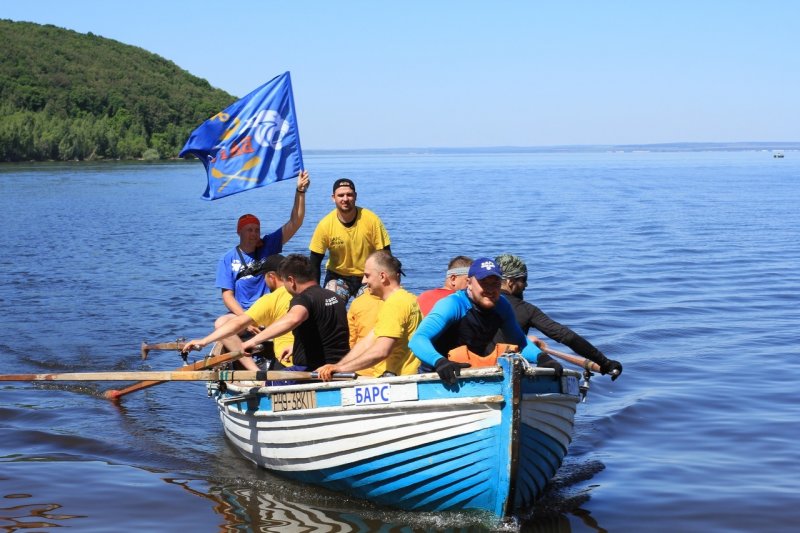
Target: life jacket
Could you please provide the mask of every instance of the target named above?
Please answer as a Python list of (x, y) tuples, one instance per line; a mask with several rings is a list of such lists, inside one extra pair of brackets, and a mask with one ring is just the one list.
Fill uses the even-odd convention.
[(519, 349), (517, 345), (502, 343), (497, 343), (492, 351), (486, 355), (480, 355), (470, 351), (465, 344), (452, 349), (448, 353), (448, 357), (451, 361), (470, 364), (472, 368), (496, 366), (498, 357), (508, 352), (518, 353)]

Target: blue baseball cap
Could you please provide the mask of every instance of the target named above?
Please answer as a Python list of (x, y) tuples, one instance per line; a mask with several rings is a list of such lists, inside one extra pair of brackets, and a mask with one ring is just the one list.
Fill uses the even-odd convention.
[(475, 260), (469, 268), (468, 277), (474, 277), (479, 280), (485, 279), (486, 277), (495, 276), (502, 278), (502, 273), (500, 268), (493, 259), (486, 257), (482, 257)]

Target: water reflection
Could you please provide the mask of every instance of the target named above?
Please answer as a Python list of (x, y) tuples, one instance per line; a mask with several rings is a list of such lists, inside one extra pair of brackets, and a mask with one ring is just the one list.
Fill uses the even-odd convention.
[[(572, 522), (579, 522), (585, 527), (580, 529), (601, 532), (608, 531), (598, 524), (597, 520), (583, 507), (591, 499), (591, 491), (596, 485), (585, 485), (587, 481), (603, 470), (605, 466), (602, 462), (594, 460), (587, 461), (568, 456), (565, 462), (551, 481), (542, 496), (536, 504), (521, 520), (521, 531), (541, 533), (557, 532), (562, 533), (570, 533), (572, 529)], [(571, 522), (570, 517), (575, 517)]]
[[(214, 511), (223, 518), (224, 523), (220, 525), (220, 531), (229, 532), (239, 531), (272, 532), (296, 531), (303, 532), (387, 532), (444, 531), (448, 532), (515, 531), (519, 529), (515, 521), (497, 523), (493, 517), (484, 514), (464, 513), (418, 513), (381, 509), (366, 502), (350, 500), (340, 494), (337, 499), (342, 505), (338, 506), (324, 491), (320, 495), (325, 504), (300, 502), (303, 496), (292, 492), (293, 488), (288, 485), (281, 488), (270, 488), (262, 486), (264, 482), (254, 481), (251, 486), (245, 486), (242, 480), (232, 480), (208, 486), (207, 491), (191, 487), (196, 482), (172, 479), (168, 481), (179, 485), (191, 493), (214, 502)], [(277, 494), (285, 489), (299, 499)]]
[(588, 471), (599, 472), (603, 467), (601, 463), (591, 462), (568, 471), (553, 483), (540, 502), (523, 517), (511, 518), (498, 521), (493, 517), (482, 513), (419, 513), (380, 508), (366, 502), (327, 492), (323, 489), (294, 484), (290, 481), (278, 482), (253, 479), (218, 480), (204, 487), (197, 487), (203, 482), (172, 479), (166, 479), (195, 495), (212, 501), (214, 510), (222, 519), (219, 530), (225, 532), (251, 531), (256, 532), (281, 532), (288, 531), (311, 532), (415, 532), (419, 531), (480, 532), (486, 531), (548, 533), (572, 533), (572, 523), (579, 522), (582, 530), (605, 532), (587, 510), (581, 508), (589, 499), (590, 488), (571, 494), (576, 480), (585, 478)]
[[(59, 504), (49, 503), (31, 503), (29, 504), (13, 505), (8, 507), (0, 506), (0, 529), (11, 532), (24, 529), (28, 530), (55, 527), (70, 526), (68, 524), (57, 523), (59, 521), (86, 517), (82, 515), (58, 514), (53, 512), (63, 507)], [(8, 500), (33, 498), (33, 495), (24, 493), (16, 493), (3, 496)]]

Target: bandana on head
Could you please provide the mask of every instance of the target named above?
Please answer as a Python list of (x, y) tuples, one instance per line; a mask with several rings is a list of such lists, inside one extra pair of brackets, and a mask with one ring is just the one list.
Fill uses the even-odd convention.
[(260, 227), (260, 222), (258, 218), (254, 215), (250, 214), (245, 214), (238, 219), (237, 228), (237, 234), (241, 231), (243, 227), (249, 224), (258, 224)]
[(469, 269), (469, 267), (457, 267), (446, 270), (446, 275), (454, 275), (458, 276), (463, 275), (468, 275)]

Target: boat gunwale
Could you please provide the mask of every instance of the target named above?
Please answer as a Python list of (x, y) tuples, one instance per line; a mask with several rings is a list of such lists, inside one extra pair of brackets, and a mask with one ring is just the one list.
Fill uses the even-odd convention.
[(309, 409), (302, 409), (282, 411), (270, 411), (261, 409), (254, 411), (237, 411), (228, 406), (232, 403), (246, 402), (248, 397), (238, 397), (219, 401), (224, 407), (227, 412), (239, 415), (245, 415), (249, 417), (260, 417), (307, 416), (311, 412), (322, 415), (339, 413), (356, 414), (366, 412), (390, 410), (399, 410), (408, 411), (445, 406), (450, 407), (460, 407), (472, 405), (488, 405), (502, 403), (506, 399), (501, 395), (483, 395), (463, 398), (441, 398), (425, 400), (411, 400), (382, 404), (376, 404), (356, 406), (340, 406), (316, 407)]
[[(287, 385), (268, 386), (262, 385), (254, 386), (241, 384), (244, 382), (226, 382), (227, 390), (241, 394), (247, 394), (251, 395), (262, 394), (268, 395), (277, 393), (313, 390), (343, 389), (374, 384), (392, 384), (415, 383), (427, 381), (441, 381), (438, 374), (434, 373), (416, 374), (379, 378), (360, 378), (344, 381), (318, 382)], [(499, 366), (462, 370), (459, 381), (470, 379), (489, 377), (496, 377), (503, 378), (503, 369)], [(538, 367), (524, 367), (524, 377), (552, 376), (556, 373), (554, 369)], [(561, 377), (573, 377), (580, 378), (581, 372), (565, 368)]]

